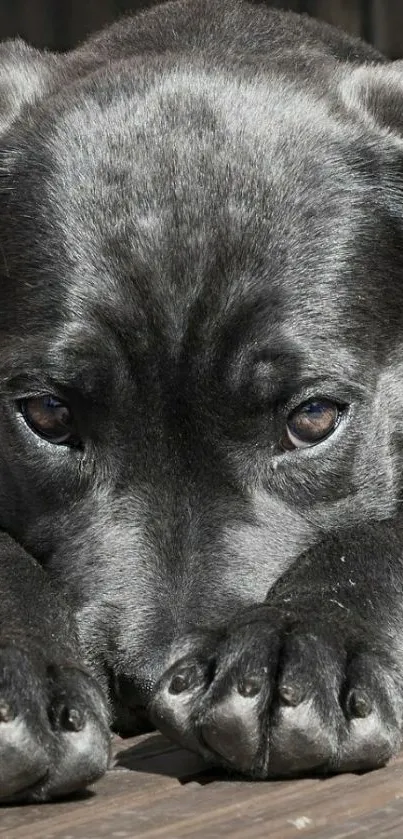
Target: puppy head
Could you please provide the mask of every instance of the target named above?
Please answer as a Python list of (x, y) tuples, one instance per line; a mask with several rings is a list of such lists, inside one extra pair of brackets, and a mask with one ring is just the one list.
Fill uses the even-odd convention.
[(396, 361), (401, 324), (401, 218), (394, 202), (401, 189), (400, 149), (379, 130), (378, 143), (338, 94), (336, 110), (333, 97), (279, 77), (245, 79), (188, 67), (169, 58), (102, 69), (38, 103), (27, 121), (18, 117), (5, 136), (0, 201), (1, 285), (0, 330), (1, 449), (0, 456), (0, 523), (44, 563), (77, 609), (87, 658), (116, 683), (147, 684), (161, 667), (170, 642), (193, 626), (225, 621), (239, 606), (262, 598), (283, 569), (324, 531), (392, 512), (398, 494), (395, 438), (399, 436), (401, 410)]

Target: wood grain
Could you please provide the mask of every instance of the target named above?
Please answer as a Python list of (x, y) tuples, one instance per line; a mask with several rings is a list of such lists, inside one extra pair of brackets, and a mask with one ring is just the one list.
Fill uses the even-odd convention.
[(370, 837), (376, 839), (403, 839), (403, 755), (386, 768), (363, 775), (347, 775), (324, 779), (309, 779), (285, 782), (251, 782), (231, 778), (207, 768), (198, 757), (171, 744), (157, 733), (125, 742), (115, 738), (115, 761), (107, 776), (96, 787), (96, 791), (87, 793), (79, 799), (49, 805), (3, 808), (0, 812), (0, 836), (9, 839), (127, 839), (134, 837), (141, 839), (185, 839), (219, 839), (226, 837), (233, 839), (344, 839), (348, 837)]

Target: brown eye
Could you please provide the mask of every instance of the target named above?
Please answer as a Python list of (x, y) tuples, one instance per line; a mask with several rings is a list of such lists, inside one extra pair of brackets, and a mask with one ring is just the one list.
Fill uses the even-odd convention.
[(299, 407), (289, 415), (287, 422), (286, 430), (282, 442), (283, 448), (290, 450), (297, 448), (306, 448), (312, 446), (328, 437), (336, 429), (341, 413), (339, 406), (328, 400), (315, 400), (304, 404)]
[(55, 444), (77, 444), (77, 438), (74, 438), (73, 427), (73, 419), (71, 410), (67, 404), (56, 397), (51, 395), (45, 395), (21, 400), (20, 405), (20, 411), (28, 426), (38, 435)]

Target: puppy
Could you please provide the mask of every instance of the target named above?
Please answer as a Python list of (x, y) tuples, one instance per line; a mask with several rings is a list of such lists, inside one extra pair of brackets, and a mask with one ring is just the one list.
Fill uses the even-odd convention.
[(368, 769), (384, 764), (401, 744), (403, 701), (403, 556), (401, 499), (403, 411), (403, 65), (389, 63), (373, 49), (313, 20), (236, 0), (177, 0), (110, 27), (67, 55), (41, 53), (16, 40), (1, 47), (0, 290), (0, 794), (3, 801), (41, 801), (63, 796), (99, 778), (107, 768), (111, 727), (126, 735), (154, 726), (213, 762), (255, 778)]

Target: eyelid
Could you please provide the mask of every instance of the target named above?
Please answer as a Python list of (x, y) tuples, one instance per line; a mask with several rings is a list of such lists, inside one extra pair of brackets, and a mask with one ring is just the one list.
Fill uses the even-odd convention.
[(61, 402), (68, 402), (68, 399), (55, 385), (41, 386), (27, 383), (18, 387), (7, 387), (5, 394), (10, 400), (17, 402), (27, 399), (43, 398), (47, 396), (53, 397)]
[(1, 383), (1, 388), (3, 392), (15, 399), (32, 398), (42, 397), (48, 395), (53, 395), (62, 400), (66, 400), (66, 389), (62, 384), (51, 377), (38, 371), (32, 371), (32, 373), (16, 373), (4, 379)]
[(320, 382), (316, 381), (313, 385), (312, 383), (309, 388), (303, 388), (292, 395), (286, 402), (282, 404), (282, 412), (288, 417), (298, 409), (311, 402), (319, 402), (328, 401), (338, 406), (342, 409), (347, 406), (353, 397), (352, 393), (348, 391), (346, 387), (342, 390), (333, 384), (333, 388), (328, 382)]
[(296, 436), (291, 432), (289, 428), (287, 428), (287, 435), (290, 441), (295, 448), (296, 449), (302, 449), (311, 448), (321, 442), (323, 442), (326, 437), (329, 436), (330, 432), (324, 438), (311, 442), (304, 441)]

